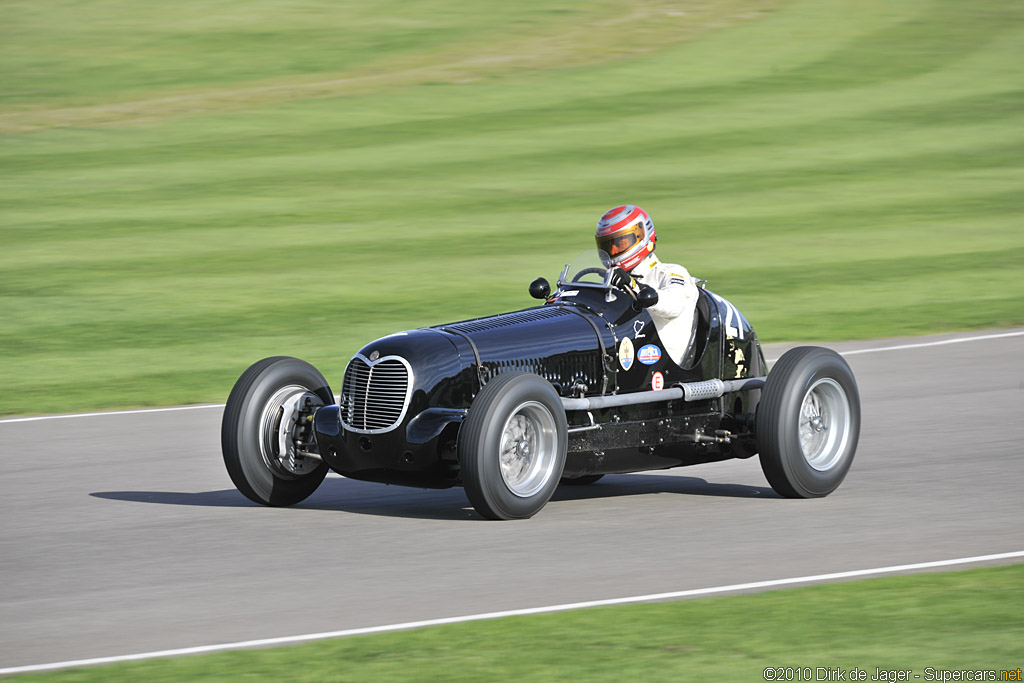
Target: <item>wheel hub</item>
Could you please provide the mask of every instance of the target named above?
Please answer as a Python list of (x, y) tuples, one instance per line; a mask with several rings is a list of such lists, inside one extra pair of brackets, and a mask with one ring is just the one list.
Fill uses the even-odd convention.
[(259, 443), (261, 454), (268, 467), (277, 474), (286, 478), (294, 478), (310, 473), (320, 465), (319, 458), (307, 456), (297, 443), (304, 431), (301, 420), (312, 409), (324, 405), (323, 401), (317, 395), (298, 385), (290, 385), (277, 390), (265, 404), (261, 413)]
[(504, 483), (513, 494), (520, 497), (528, 497), (537, 493), (549, 480), (556, 457), (556, 431), (554, 417), (542, 403), (531, 401), (520, 405), (514, 410), (502, 429), (499, 450), (499, 470)]
[(798, 430), (801, 450), (804, 458), (813, 469), (824, 472), (834, 467), (841, 458), (848, 440), (852, 418), (850, 404), (845, 391), (836, 381), (830, 378), (818, 379), (807, 391), (800, 406)]

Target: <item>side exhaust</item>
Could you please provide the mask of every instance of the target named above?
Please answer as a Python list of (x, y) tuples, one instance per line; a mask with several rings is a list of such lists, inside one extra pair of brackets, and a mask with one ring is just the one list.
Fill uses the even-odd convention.
[(766, 377), (758, 377), (723, 381), (718, 379), (681, 384), (668, 389), (586, 398), (561, 398), (565, 411), (594, 410), (623, 406), (675, 400), (696, 401), (717, 398), (731, 392), (760, 389), (765, 385)]

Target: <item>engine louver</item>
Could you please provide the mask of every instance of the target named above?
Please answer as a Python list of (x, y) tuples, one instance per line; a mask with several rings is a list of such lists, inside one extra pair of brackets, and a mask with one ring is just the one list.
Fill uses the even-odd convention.
[(350, 362), (344, 375), (342, 391), (342, 421), (347, 430), (365, 433), (387, 432), (393, 429), (401, 422), (408, 407), (411, 385), (411, 368), (406, 360), (397, 356), (388, 356), (372, 363), (358, 354)]
[(532, 323), (559, 317), (570, 316), (574, 314), (561, 308), (553, 307), (539, 307), (515, 312), (496, 315), (478, 319), (445, 325), (443, 327), (467, 333), (479, 332), (506, 327)]

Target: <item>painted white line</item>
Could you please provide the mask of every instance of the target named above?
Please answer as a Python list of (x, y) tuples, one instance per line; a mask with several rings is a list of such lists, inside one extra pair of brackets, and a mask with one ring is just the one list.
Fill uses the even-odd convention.
[(885, 347), (861, 349), (842, 352), (841, 355), (845, 356), (887, 351), (922, 348), (939, 346), (969, 342), (1002, 338), (1024, 336), (1024, 331), (985, 335), (965, 338), (957, 338), (930, 342), (907, 344)]
[[(96, 417), (153, 413), (183, 411), (205, 409), (223, 409), (226, 404), (200, 404), (196, 405), (143, 409), (136, 409), (117, 411), (104, 411), (88, 413), (38, 416), (0, 419), (0, 424), (25, 422), (86, 417)], [(340, 397), (336, 396), (334, 400), (338, 401)]]
[[(224, 408), (224, 404), (204, 404), (199, 405), (146, 409), (84, 413), (78, 414), (50, 415), (0, 419), (0, 424), (74, 418), (168, 412), (190, 410), (218, 408)], [(1011, 332), (920, 343), (863, 349), (840, 352), (844, 356), (898, 350), (929, 347), (985, 340), (1011, 337), (1024, 336), (1024, 331)], [(773, 363), (779, 359), (775, 358), (766, 362)]]
[(61, 419), (123, 415), (168, 412), (194, 410), (216, 408), (223, 408), (225, 404), (204, 404), (198, 405), (145, 409), (136, 409), (130, 410), (98, 412), (75, 414), (53, 415), (0, 419), (0, 424), (5, 423), (14, 423)]
[[(843, 356), (899, 350), (931, 347), (1002, 338), (1024, 336), (1024, 331), (1013, 332), (985, 335), (936, 341), (871, 348), (861, 349), (839, 352)], [(775, 363), (779, 358), (767, 359), (768, 363)]]
[(131, 661), (298, 643), (324, 639), (398, 631), (424, 627), (508, 617), (559, 612), (594, 607), (704, 596), (732, 592), (779, 587), (796, 584), (817, 583), (834, 580), (1019, 558), (1024, 558), (1024, 550), (996, 554), (833, 573), (662, 593), (502, 611), (336, 631), (167, 650), (144, 653), (5, 668), (0, 669), (0, 675), (33, 672), (63, 668), (88, 666)]

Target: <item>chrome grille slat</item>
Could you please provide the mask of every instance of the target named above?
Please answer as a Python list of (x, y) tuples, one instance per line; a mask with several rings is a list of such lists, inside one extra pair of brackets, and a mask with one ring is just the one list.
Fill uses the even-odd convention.
[(411, 367), (405, 359), (398, 356), (387, 356), (372, 362), (358, 353), (350, 362), (345, 371), (342, 390), (343, 416), (342, 422), (347, 430), (364, 433), (385, 432), (394, 429), (403, 419), (411, 397), (412, 379)]

